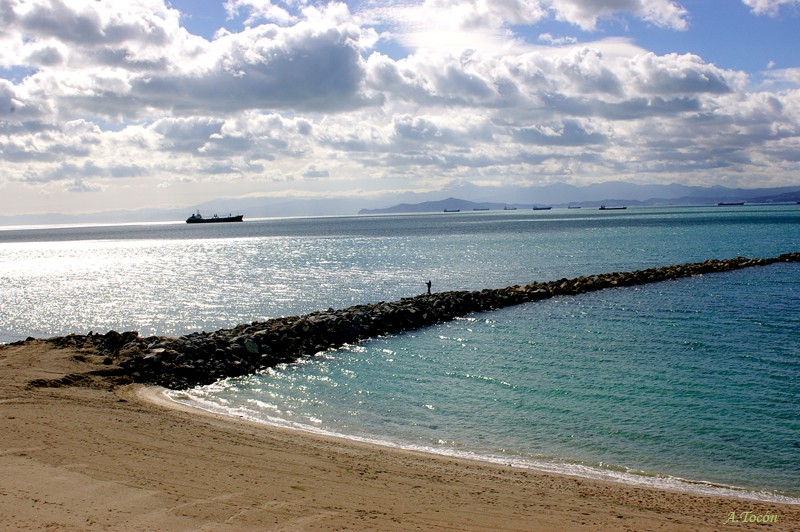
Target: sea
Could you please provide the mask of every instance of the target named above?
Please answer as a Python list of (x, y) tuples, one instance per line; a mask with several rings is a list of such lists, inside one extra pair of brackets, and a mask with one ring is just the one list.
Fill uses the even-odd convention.
[[(540, 470), (673, 489), (800, 503), (800, 263), (780, 264), (550, 299), (468, 316), (418, 330), (370, 339), (252, 375), (167, 394), (175, 401), (250, 420), (379, 444)], [(76, 333), (136, 330), (143, 336), (187, 334), (324, 309), (395, 300), (424, 293), (429, 279), (433, 291), (472, 290), (740, 256), (765, 257), (800, 251), (800, 204), (720, 207), (654, 207), (605, 212), (590, 208), (269, 219), (247, 219), (242, 223), (195, 225), (171, 223), (0, 228), (0, 343)]]

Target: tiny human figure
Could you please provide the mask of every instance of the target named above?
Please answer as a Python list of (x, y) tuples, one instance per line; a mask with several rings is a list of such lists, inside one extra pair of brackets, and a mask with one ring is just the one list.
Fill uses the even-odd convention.
[(429, 279), (426, 283), (427, 287), (427, 294), (430, 295), (431, 293), (431, 282)]

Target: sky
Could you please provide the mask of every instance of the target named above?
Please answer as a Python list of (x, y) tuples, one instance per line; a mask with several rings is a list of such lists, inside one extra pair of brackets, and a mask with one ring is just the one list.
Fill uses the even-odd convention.
[(0, 0), (0, 214), (82, 213), (191, 206), (218, 198), (305, 198), (370, 197), (406, 191), (435, 191), (454, 184), (512, 186), (563, 183), (578, 185), (620, 180), (644, 184), (718, 185), (747, 188), (800, 185), (800, 0), (371, 0), (340, 2), (293, 0)]

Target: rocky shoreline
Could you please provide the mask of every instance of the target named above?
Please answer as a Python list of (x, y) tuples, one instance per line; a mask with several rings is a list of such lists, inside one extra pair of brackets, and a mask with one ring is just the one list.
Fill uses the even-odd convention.
[(608, 288), (640, 285), (710, 273), (727, 271), (782, 262), (800, 262), (800, 253), (790, 253), (770, 258), (736, 258), (668, 266), (628, 272), (618, 272), (475, 291), (449, 291), (404, 298), (398, 301), (360, 305), (338, 310), (330, 309), (301, 316), (282, 317), (211, 332), (197, 332), (176, 338), (156, 336), (142, 338), (136, 331), (79, 335), (75, 334), (46, 339), (55, 346), (78, 348), (93, 357), (100, 357), (105, 367), (90, 374), (68, 375), (60, 379), (33, 381), (31, 386), (52, 386), (73, 385), (97, 377), (112, 385), (131, 383), (155, 384), (173, 389), (184, 389), (213, 382), (219, 379), (245, 375), (333, 348), (381, 335), (398, 333), (446, 321), (475, 312), (486, 311), (562, 295), (575, 295)]

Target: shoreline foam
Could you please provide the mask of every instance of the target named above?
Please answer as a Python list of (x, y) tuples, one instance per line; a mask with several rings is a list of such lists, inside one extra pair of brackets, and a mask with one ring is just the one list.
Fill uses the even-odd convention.
[(269, 427), (296, 431), (370, 445), (483, 463), (563, 476), (568, 476), (659, 490), (675, 491), (692, 495), (703, 495), (734, 498), (769, 503), (800, 505), (800, 497), (783, 494), (780, 490), (768, 491), (720, 484), (708, 481), (687, 479), (666, 474), (634, 471), (623, 466), (611, 466), (603, 468), (573, 462), (482, 454), (474, 452), (398, 443), (388, 440), (346, 434), (297, 423), (274, 421), (228, 412), (214, 404), (203, 406), (193, 398), (187, 398), (185, 402), (171, 396), (182, 392), (158, 387), (148, 388), (156, 391), (144, 396), (148, 399), (168, 407), (176, 408), (202, 415), (213, 415)]

